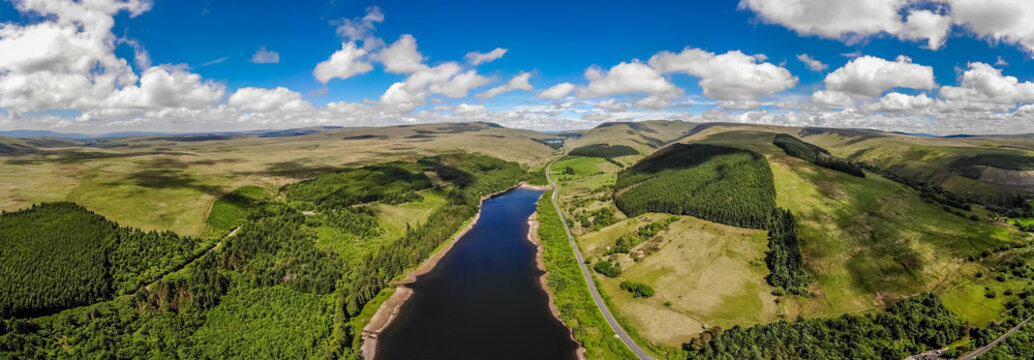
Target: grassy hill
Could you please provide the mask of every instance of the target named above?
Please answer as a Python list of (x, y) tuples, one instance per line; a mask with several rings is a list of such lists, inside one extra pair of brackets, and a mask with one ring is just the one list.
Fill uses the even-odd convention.
[(775, 194), (771, 173), (764, 158), (754, 152), (719, 146), (674, 144), (652, 154), (625, 171), (620, 172), (615, 183), (615, 203), (627, 216), (635, 216), (647, 212), (661, 212), (690, 215), (716, 222), (750, 228), (764, 228), (774, 207)]
[[(361, 330), (407, 269), (413, 269), (476, 214), (480, 197), (507, 188), (531, 177), (523, 165), (482, 155), (451, 153), (422, 158), (413, 162), (391, 162), (331, 172), (277, 189), (271, 194), (259, 188), (240, 188), (214, 213), (209, 226), (240, 226), (240, 230), (219, 240), (219, 246), (206, 247), (187, 266), (160, 267), (181, 256), (166, 244), (193, 244), (171, 234), (128, 231), (74, 204), (45, 205), (0, 217), (1, 272), (0, 300), (29, 301), (29, 305), (0, 303), (5, 312), (0, 323), (0, 358), (82, 358), (86, 357), (135, 358), (357, 358)], [(38, 299), (57, 299), (59, 303), (31, 304)], [(129, 242), (126, 234), (141, 237), (141, 241)]]
[(83, 205), (116, 222), (147, 230), (170, 230), (183, 235), (195, 236), (204, 233), (209, 210), (219, 198), (242, 186), (257, 186), (273, 191), (285, 184), (340, 169), (398, 160), (414, 161), (426, 156), (454, 152), (476, 152), (519, 163), (531, 168), (541, 165), (554, 151), (535, 139), (548, 136), (534, 131), (510, 129), (487, 123), (442, 123), (371, 128), (327, 129), (296, 136), (264, 137), (257, 135), (211, 136), (154, 136), (113, 139), (74, 140), (0, 138), (0, 210), (16, 210), (38, 202), (70, 201)]
[[(771, 170), (776, 205), (795, 215), (804, 267), (814, 280), (807, 290), (814, 295), (786, 295), (766, 282), (765, 254), (770, 251), (763, 231), (736, 228), (685, 215), (654, 236), (641, 241), (626, 252), (613, 252), (621, 239), (636, 235), (639, 227), (659, 220), (659, 214), (621, 207), (622, 190), (633, 191), (632, 184), (670, 170), (649, 165), (656, 158), (664, 158), (667, 148), (643, 159), (643, 164), (624, 170), (596, 161), (596, 171), (580, 170), (563, 177), (561, 201), (569, 217), (591, 219), (598, 209), (617, 207), (612, 226), (574, 226), (581, 246), (592, 262), (605, 258), (623, 268), (619, 279), (596, 276), (621, 315), (650, 343), (679, 347), (690, 336), (713, 326), (764, 324), (783, 319), (836, 317), (845, 314), (870, 313), (928, 291), (936, 294), (942, 304), (970, 326), (981, 327), (1000, 316), (1026, 287), (1025, 277), (1002, 276), (1002, 281), (987, 278), (1003, 269), (1006, 255), (1028, 248), (1031, 236), (995, 219), (982, 206), (966, 210), (946, 206), (924, 197), (919, 190), (866, 170), (862, 178), (790, 155), (775, 143), (778, 134), (790, 135), (816, 145), (813, 155), (831, 143), (803, 134), (800, 128), (730, 124), (711, 124), (699, 127), (677, 141), (688, 147), (712, 146), (754, 152)], [(657, 291), (655, 296), (643, 300), (619, 288), (622, 281), (645, 283)], [(865, 141), (904, 136), (863, 131), (847, 131), (852, 136), (870, 138)], [(693, 186), (675, 185), (656, 188), (657, 197), (666, 197)], [(712, 158), (694, 155), (695, 161), (680, 161), (691, 165), (706, 164)], [(849, 158), (834, 146), (828, 150), (835, 156)], [(916, 140), (952, 144), (957, 139)], [(581, 157), (564, 161), (581, 163)], [(735, 199), (738, 193), (721, 199)]]
[(580, 136), (567, 140), (567, 147), (572, 149), (589, 145), (600, 144), (615, 146), (621, 145), (631, 147), (643, 154), (648, 154), (672, 141), (686, 134), (695, 124), (681, 121), (653, 120), (653, 121), (605, 123), (580, 133)]

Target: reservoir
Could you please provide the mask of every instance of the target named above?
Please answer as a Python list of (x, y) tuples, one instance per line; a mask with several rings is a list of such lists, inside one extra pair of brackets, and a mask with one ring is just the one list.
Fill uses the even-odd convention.
[(418, 277), (410, 286), (414, 293), (402, 307), (397, 317), (378, 338), (376, 360), (493, 359), (540, 359), (575, 360), (577, 345), (571, 338), (570, 332), (551, 312), (547, 295), (540, 285), (539, 278), (543, 273), (536, 265), (536, 248), (527, 238), (529, 217), (535, 210), (541, 191), (519, 188), (483, 201), (479, 219), (472, 229), (463, 235), (431, 271)]

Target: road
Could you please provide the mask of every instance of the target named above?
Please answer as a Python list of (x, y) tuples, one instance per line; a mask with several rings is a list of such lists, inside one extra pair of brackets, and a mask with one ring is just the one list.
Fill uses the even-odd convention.
[(974, 351), (959, 358), (961, 360), (972, 360), (977, 358), (993, 348), (997, 345), (1029, 322), (1034, 318), (1034, 315), (1029, 316), (1023, 321), (995, 340), (988, 344), (975, 350)]
[(580, 251), (566, 222), (566, 219), (558, 203), (559, 186), (553, 180), (550, 175), (551, 168), (555, 162), (549, 164), (545, 170), (548, 182), (554, 189), (552, 196), (552, 203), (564, 226), (569, 241), (595, 304), (603, 315), (609, 325), (629, 350), (642, 360), (655, 360), (646, 351), (639, 347), (618, 322), (611, 313), (603, 300), (587, 267)]

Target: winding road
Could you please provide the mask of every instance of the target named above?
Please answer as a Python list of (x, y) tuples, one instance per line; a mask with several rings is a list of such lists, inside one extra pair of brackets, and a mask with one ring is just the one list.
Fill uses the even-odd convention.
[(545, 170), (548, 181), (554, 190), (552, 196), (552, 203), (564, 226), (569, 241), (595, 304), (603, 315), (609, 325), (629, 350), (642, 360), (655, 360), (644, 349), (640, 348), (617, 321), (607, 307), (600, 294), (579, 249), (569, 228), (564, 215), (558, 203), (559, 186), (553, 180), (550, 175), (554, 161), (549, 164)]

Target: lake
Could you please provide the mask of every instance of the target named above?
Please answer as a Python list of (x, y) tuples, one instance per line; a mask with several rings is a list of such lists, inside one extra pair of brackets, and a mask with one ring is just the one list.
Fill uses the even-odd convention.
[(402, 307), (398, 316), (378, 338), (376, 360), (452, 359), (546, 359), (575, 360), (577, 345), (571, 338), (569, 330), (551, 314), (547, 295), (540, 285), (539, 278), (543, 273), (536, 265), (536, 247), (527, 240), (528, 227), (527, 219), (535, 210), (541, 191), (519, 188), (483, 202), (479, 220), (428, 273), (420, 276), (409, 286), (415, 292)]

